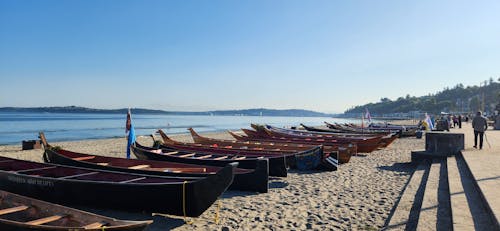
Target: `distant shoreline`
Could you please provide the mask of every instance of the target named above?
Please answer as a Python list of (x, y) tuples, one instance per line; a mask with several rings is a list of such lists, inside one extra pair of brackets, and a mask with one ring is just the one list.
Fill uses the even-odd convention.
[[(133, 114), (169, 115), (193, 115), (200, 116), (198, 115), (207, 116), (274, 116), (297, 117), (331, 117), (336, 116), (333, 114), (324, 113), (300, 109), (266, 109), (262, 108), (254, 109), (232, 110), (225, 110), (203, 111), (198, 112), (180, 111), (169, 111), (138, 108), (132, 108), (130, 109)], [(128, 108), (116, 109), (98, 109), (74, 106), (65, 106), (61, 107), (0, 107), (0, 112), (9, 113), (64, 113), (111, 114), (125, 114), (128, 112)]]

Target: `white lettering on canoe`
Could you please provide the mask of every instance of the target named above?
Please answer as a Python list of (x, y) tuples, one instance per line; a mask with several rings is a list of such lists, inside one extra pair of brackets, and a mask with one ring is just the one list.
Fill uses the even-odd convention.
[(17, 176), (9, 176), (6, 178), (10, 181), (18, 183), (26, 184), (43, 186), (48, 187), (53, 187), (54, 185), (55, 184), (51, 181), (43, 180), (41, 179), (25, 178)]

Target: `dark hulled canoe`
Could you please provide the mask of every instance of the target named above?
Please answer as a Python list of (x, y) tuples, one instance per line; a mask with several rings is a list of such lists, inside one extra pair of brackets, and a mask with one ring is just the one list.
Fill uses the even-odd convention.
[(325, 128), (321, 128), (317, 127), (307, 126), (301, 123), (300, 125), (306, 130), (309, 131), (320, 132), (337, 133), (345, 133), (347, 132), (339, 129)]
[(160, 145), (164, 149), (192, 152), (200, 154), (210, 154), (214, 156), (219, 156), (218, 158), (226, 157), (229, 159), (241, 160), (257, 158), (267, 158), (269, 161), (269, 175), (286, 177), (287, 172), (287, 168), (295, 163), (295, 152), (291, 153), (275, 152), (267, 152), (247, 150), (243, 149), (233, 150), (229, 147), (226, 148), (214, 147), (206, 145), (179, 142), (171, 139), (161, 130), (157, 131), (161, 135), (163, 143)]
[(338, 124), (332, 124), (325, 121), (326, 126), (332, 129), (336, 129), (345, 131), (346, 132), (352, 132), (375, 133), (386, 133), (384, 132), (396, 133), (401, 137), (414, 136), (417, 129), (416, 127), (393, 126), (385, 126), (385, 127), (374, 124), (371, 124), (370, 126), (362, 128), (353, 124), (344, 124), (346, 125)]
[[(321, 131), (311, 131), (307, 129), (303, 130), (295, 129), (289, 129), (274, 127), (271, 126), (270, 128), (289, 133), (293, 133), (295, 134), (307, 136), (326, 137), (348, 138), (352, 138), (356, 137), (361, 138), (368, 138), (372, 137), (389, 135), (391, 133), (389, 132), (382, 132), (378, 133), (370, 132), (336, 132), (335, 130), (331, 129), (324, 128), (323, 130), (321, 129), (316, 129)], [(299, 124), (304, 128), (308, 126), (306, 126), (302, 124)], [(331, 131), (326, 131), (326, 130), (330, 130)]]
[(300, 136), (309, 138), (313, 137), (318, 138), (324, 138), (335, 139), (340, 141), (355, 142), (366, 141), (371, 140), (377, 140), (373, 138), (376, 138), (382, 137), (391, 133), (376, 134), (366, 133), (368, 134), (356, 133), (329, 133), (313, 132), (309, 131), (280, 128), (269, 125), (258, 125), (252, 124), (252, 128), (258, 131), (263, 130), (267, 132), (280, 133), (283, 137), (288, 135), (293, 136)]
[(138, 159), (143, 159), (167, 161), (192, 164), (196, 164), (216, 166), (224, 166), (229, 163), (238, 162), (240, 168), (249, 169), (260, 169), (264, 168), (268, 170), (268, 175), (270, 176), (287, 177), (287, 170), (284, 156), (276, 157), (271, 159), (264, 157), (250, 157), (233, 155), (209, 153), (205, 152), (185, 151), (168, 147), (163, 145), (156, 147), (149, 147), (141, 145), (136, 141), (131, 147), (131, 150)]
[(236, 165), (228, 165), (214, 175), (195, 180), (182, 178), (153, 176), (74, 167), (53, 164), (33, 162), (8, 158), (0, 156), (0, 189), (51, 202), (66, 204), (84, 205), (97, 207), (143, 211), (159, 212), (174, 215), (196, 217), (200, 215), (214, 203), (217, 199), (229, 186), (233, 179), (233, 171)]
[(152, 222), (151, 220), (145, 221), (130, 221), (120, 220), (91, 213), (43, 201), (0, 190), (0, 230), (4, 231), (23, 230), (59, 230), (86, 231), (91, 230), (95, 231), (108, 230), (138, 231), (143, 230)]
[[(378, 134), (383, 135), (381, 142), (381, 147), (386, 147), (392, 143), (395, 139), (397, 139), (396, 133), (392, 133), (384, 131), (376, 132), (371, 132), (369, 131), (365, 133), (371, 134)], [(319, 128), (307, 126), (303, 124), (300, 125), (303, 127), (308, 131), (313, 132), (317, 132), (328, 135), (329, 134), (334, 135), (338, 134), (337, 129)], [(364, 135), (366, 134), (362, 132), (355, 132), (354, 134), (358, 133), (359, 134)], [(346, 130), (344, 134), (347, 134)]]
[[(138, 159), (128, 159), (94, 155), (74, 152), (62, 149), (58, 150), (54, 150), (48, 149), (44, 154), (44, 160), (47, 162), (80, 167), (141, 174), (160, 176), (187, 177), (191, 179), (201, 179), (215, 174), (223, 168), (216, 166), (201, 165), (189, 164), (165, 161), (161, 161)], [(248, 169), (236, 168), (233, 182), (228, 189), (237, 190), (263, 192), (268, 192), (268, 176), (267, 163), (258, 166), (254, 169)]]
[(307, 126), (301, 123), (300, 125), (306, 130), (310, 132), (329, 133), (344, 135), (347, 134), (353, 134), (372, 135), (378, 135), (376, 134), (386, 135), (391, 132), (385, 131), (373, 131), (366, 129), (365, 131), (361, 131), (355, 130), (350, 131), (342, 129), (324, 128), (317, 127)]
[(197, 133), (192, 128), (188, 128), (195, 143), (213, 146), (224, 147), (243, 148), (246, 150), (267, 151), (282, 151), (300, 153), (295, 155), (296, 159), (296, 168), (300, 170), (319, 169), (336, 170), (338, 167), (338, 151), (323, 152), (324, 151), (321, 145), (292, 145), (285, 143), (280, 143), (264, 144), (266, 143), (247, 141), (243, 142), (235, 140), (227, 140), (215, 139), (202, 136)]
[[(72, 166), (107, 170), (159, 176), (188, 177), (195, 179), (202, 178), (215, 174), (223, 168), (218, 166), (199, 165), (165, 161), (158, 161), (139, 159), (130, 159), (102, 156), (74, 152), (62, 149), (55, 150), (51, 149), (46, 149), (44, 153), (44, 160), (47, 162)], [(228, 189), (261, 192), (268, 192), (268, 171), (267, 163), (258, 164), (255, 169), (249, 169), (235, 168), (234, 173), (234, 180)], [(42, 131), (40, 137), (44, 147), (51, 147)]]

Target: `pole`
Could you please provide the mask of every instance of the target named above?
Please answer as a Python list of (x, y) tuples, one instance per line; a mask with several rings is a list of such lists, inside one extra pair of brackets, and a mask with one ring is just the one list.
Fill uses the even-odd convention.
[(362, 134), (364, 134), (364, 116), (362, 112), (361, 114), (361, 120)]
[(484, 133), (485, 140), (488, 145), (488, 146), (491, 150), (491, 146), (487, 138), (486, 131)]

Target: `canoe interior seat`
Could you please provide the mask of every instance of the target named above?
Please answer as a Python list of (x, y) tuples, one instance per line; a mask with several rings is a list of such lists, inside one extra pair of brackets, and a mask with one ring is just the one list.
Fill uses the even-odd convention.
[(178, 157), (184, 157), (182, 158), (186, 157), (190, 157), (195, 155), (195, 153), (190, 153), (188, 154), (181, 155)]
[(165, 155), (171, 155), (176, 154), (179, 152), (177, 151), (171, 151), (173, 152), (162, 153)]
[(93, 223), (86, 225), (81, 228), (85, 229), (97, 229), (107, 225), (109, 223), (103, 222), (96, 222), (94, 223)]
[(205, 159), (210, 157), (213, 155), (203, 155), (205, 156), (196, 157), (196, 159)]
[(131, 166), (127, 168), (129, 169), (141, 169), (148, 168), (151, 166), (149, 165), (137, 165), (135, 166)]
[(229, 156), (223, 156), (219, 157), (213, 159), (215, 160), (220, 160), (225, 159)]
[(25, 224), (32, 225), (39, 225), (55, 221), (60, 219), (66, 216), (67, 215), (55, 215), (51, 216), (34, 220), (27, 222), (25, 222)]
[(234, 160), (242, 160), (247, 158), (244, 156), (240, 157), (234, 158)]
[(188, 168), (168, 168), (168, 169), (164, 171), (167, 172), (196, 172), (194, 173), (199, 172), (205, 172), (207, 171), (206, 168), (198, 168), (194, 167), (192, 168), (186, 167)]
[(0, 215), (2, 215), (16, 212), (25, 210), (29, 208), (28, 206), (16, 206), (18, 207), (13, 207), (0, 210)]
[(66, 176), (58, 178), (59, 179), (67, 179), (74, 178), (78, 177), (92, 175), (100, 173), (98, 172), (89, 172), (85, 173), (73, 175)]
[(81, 156), (83, 157), (79, 157), (71, 158), (74, 160), (81, 161), (93, 159), (96, 157), (94, 156)]
[(15, 171), (18, 173), (26, 173), (31, 171), (44, 170), (52, 169), (58, 167), (56, 166), (51, 166), (47, 167), (44, 167), (29, 169)]
[(130, 183), (132, 182), (142, 180), (147, 178), (145, 177), (139, 177), (137, 178), (131, 179), (129, 180), (121, 181), (118, 183)]
[(110, 164), (105, 162), (101, 162), (99, 163), (95, 163), (98, 165), (104, 166), (108, 166)]

